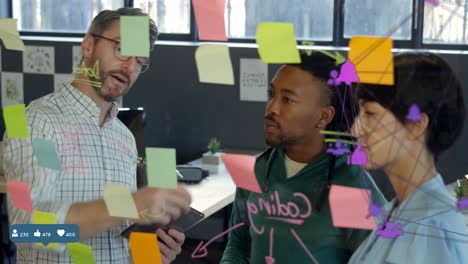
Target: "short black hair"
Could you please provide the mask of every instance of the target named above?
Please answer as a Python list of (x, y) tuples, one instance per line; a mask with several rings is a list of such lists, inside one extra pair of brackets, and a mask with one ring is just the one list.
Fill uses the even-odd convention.
[[(291, 66), (297, 67), (309, 73), (323, 83), (323, 88), (324, 96), (327, 100), (324, 104), (333, 106), (335, 110), (335, 115), (331, 122), (327, 125), (325, 129), (328, 130), (343, 132), (349, 132), (355, 117), (357, 114), (357, 110), (355, 106), (355, 101), (351, 99), (353, 94), (346, 90), (351, 88), (346, 86), (345, 84), (331, 85), (328, 84), (328, 80), (331, 79), (331, 72), (334, 71), (340, 72), (340, 65), (337, 65), (335, 59), (314, 50), (312, 54), (308, 55), (302, 50), (300, 54), (301, 59), (301, 63), (297, 64), (287, 64)], [(346, 95), (349, 98), (345, 98)]]
[(451, 68), (444, 60), (435, 54), (418, 52), (411, 53), (404, 53), (394, 56), (394, 85), (387, 86), (381, 85), (359, 84), (357, 88), (357, 97), (366, 102), (376, 102), (389, 110), (403, 125), (410, 121), (405, 118), (412, 104), (416, 104), (421, 112), (426, 114), (429, 119), (426, 138), (426, 146), (436, 159), (444, 151), (451, 147), (460, 135), (462, 131), (465, 118), (465, 106), (463, 96), (463, 90), (460, 82)]

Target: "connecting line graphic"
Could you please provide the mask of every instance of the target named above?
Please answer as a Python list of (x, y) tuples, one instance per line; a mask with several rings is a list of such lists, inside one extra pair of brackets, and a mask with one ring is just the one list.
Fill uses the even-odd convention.
[(163, 204), (163, 208), (161, 213), (157, 215), (152, 215), (148, 213), (148, 209), (146, 209), (140, 212), (139, 215), (146, 221), (144, 222), (150, 223), (149, 219), (147, 217), (159, 218), (160, 217), (164, 216), (166, 212), (166, 208), (165, 204)]
[(266, 263), (267, 264), (276, 264), (275, 260), (273, 256), (273, 239), (274, 229), (272, 226), (270, 229), (270, 237), (269, 254), (270, 255), (265, 257)]
[(208, 255), (208, 251), (207, 248), (212, 242), (237, 228), (244, 226), (246, 224), (243, 222), (240, 223), (235, 225), (221, 233), (217, 235), (211, 239), (204, 245), (202, 240), (197, 247), (196, 247), (191, 256), (193, 258), (202, 258)]
[[(460, 5), (452, 10), (450, 10), (451, 12), (450, 16), (441, 28), (437, 34), (435, 38), (435, 39), (439, 39), (440, 36), (445, 30), (448, 25), (455, 16), (455, 15), (460, 8)], [(439, 6), (443, 9), (447, 10), (450, 8), (443, 6)]]
[(307, 254), (315, 264), (317, 264), (319, 263), (307, 248), (301, 239), (297, 234), (294, 229), (290, 229), (291, 232), (298, 242), (302, 247)]

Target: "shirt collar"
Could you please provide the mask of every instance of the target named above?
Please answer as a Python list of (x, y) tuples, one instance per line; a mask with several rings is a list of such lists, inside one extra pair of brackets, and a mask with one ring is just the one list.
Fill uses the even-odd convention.
[[(398, 207), (392, 214), (392, 218), (396, 215), (405, 215), (405, 217), (408, 217), (418, 213), (418, 210), (411, 210), (413, 205), (418, 205), (427, 203), (428, 199), (434, 199), (434, 195), (438, 195), (433, 193), (434, 191), (439, 192), (443, 191), (445, 187), (443, 180), (440, 174), (437, 175), (420, 186), (414, 190), (412, 194), (402, 203)], [(384, 206), (383, 211), (388, 215), (397, 202), (397, 196), (393, 200)], [(381, 218), (382, 222), (386, 219)]]
[[(60, 90), (65, 97), (69, 100), (71, 106), (75, 108), (75, 110), (86, 115), (90, 117), (99, 118), (100, 109), (96, 103), (96, 102), (76, 88), (69, 84), (64, 84), (65, 88)], [(117, 104), (113, 102), (107, 114), (107, 117), (112, 120), (116, 117), (119, 112)]]

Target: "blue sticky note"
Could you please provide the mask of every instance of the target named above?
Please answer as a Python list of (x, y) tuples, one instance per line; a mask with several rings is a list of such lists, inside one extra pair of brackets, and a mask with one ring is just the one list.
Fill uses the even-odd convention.
[(121, 46), (121, 54), (124, 56), (132, 56), (149, 57), (150, 49), (149, 21), (149, 16), (121, 16), (120, 20)]
[(39, 166), (55, 170), (62, 170), (55, 144), (54, 142), (42, 139), (33, 139), (32, 143), (34, 152), (39, 165)]

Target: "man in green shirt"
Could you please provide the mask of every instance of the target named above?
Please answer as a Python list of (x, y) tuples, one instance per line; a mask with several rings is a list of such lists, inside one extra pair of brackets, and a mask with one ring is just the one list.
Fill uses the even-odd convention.
[(372, 204), (382, 205), (387, 202), (369, 175), (358, 166), (347, 165), (347, 156), (327, 153), (327, 147), (321, 130), (348, 131), (354, 119), (351, 99), (343, 97), (345, 87), (327, 85), (331, 70), (337, 70), (334, 60), (318, 53), (309, 56), (301, 55), (302, 64), (285, 65), (279, 69), (268, 90), (268, 100), (265, 114), (264, 129), (266, 143), (271, 147), (257, 158), (255, 166), (255, 173), (263, 194), (256, 193), (237, 188), (230, 226), (244, 223), (229, 233), (229, 239), (221, 264), (262, 263), (270, 264), (277, 263), (346, 263), (353, 253), (371, 231), (364, 230), (334, 227), (328, 199), (329, 187), (333, 184), (370, 189), (372, 193)]

